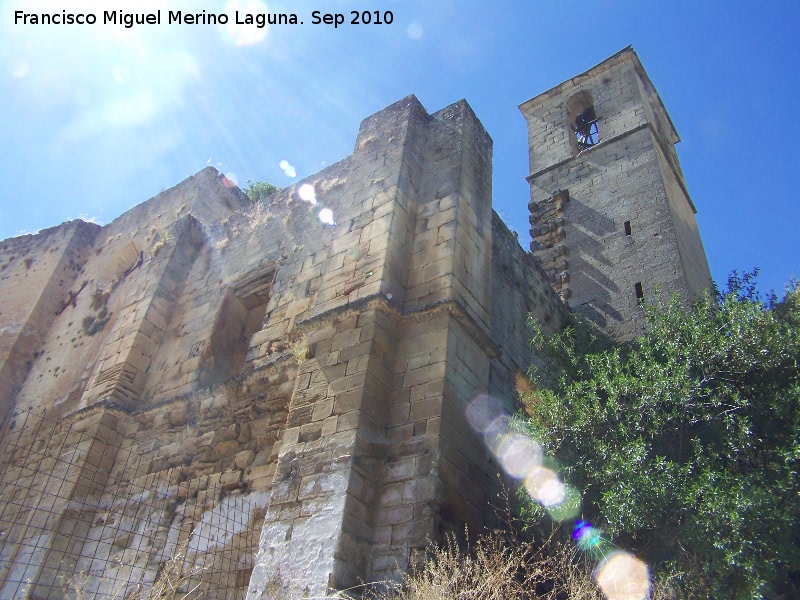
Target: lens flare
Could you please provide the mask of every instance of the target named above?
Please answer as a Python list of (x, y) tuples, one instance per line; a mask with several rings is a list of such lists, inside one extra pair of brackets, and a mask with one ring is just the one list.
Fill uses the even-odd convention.
[(650, 577), (649, 570), (646, 564), (632, 555), (626, 552), (619, 551), (612, 554), (602, 561), (596, 568), (594, 572), (594, 577), (600, 589), (608, 600), (643, 600), (648, 597), (650, 589)]
[(319, 213), (318, 217), (321, 222), (330, 225), (336, 225), (334, 218), (333, 212), (327, 208), (323, 208)]
[(572, 537), (576, 542), (580, 543), (582, 539), (586, 538), (595, 530), (590, 522), (580, 519), (575, 522), (573, 528)]
[(279, 166), (286, 176), (293, 178), (296, 177), (296, 170), (294, 166), (290, 164), (287, 160), (284, 159), (279, 162)]
[(546, 507), (546, 511), (553, 520), (558, 522), (567, 521), (574, 519), (580, 514), (581, 506), (582, 502), (580, 492), (575, 488), (565, 483), (564, 486), (564, 498), (560, 503)]
[(238, 178), (236, 174), (232, 173), (221, 175), (220, 182), (224, 187), (228, 188), (232, 188), (237, 187), (238, 182)]
[(481, 434), (485, 434), (491, 425), (499, 417), (504, 416), (503, 408), (499, 401), (487, 395), (479, 395), (473, 399), (467, 407), (466, 412), (466, 418), (474, 430)]
[[(268, 33), (268, 25), (260, 28), (253, 24), (237, 24), (235, 19), (229, 19), (228, 23), (223, 26), (223, 37), (237, 46), (245, 46), (255, 44), (265, 39)], [(235, 15), (237, 11), (241, 14), (266, 14), (268, 9), (265, 3), (259, 0), (229, 0), (225, 6), (225, 14), (230, 15)]]
[(421, 24), (417, 22), (413, 22), (407, 27), (406, 32), (409, 38), (413, 40), (417, 40), (421, 38), (423, 34), (423, 28)]
[(29, 72), (29, 64), (25, 60), (18, 59), (10, 61), (10, 68), (12, 77), (17, 78), (24, 78)]
[(517, 479), (525, 478), (533, 469), (541, 463), (542, 453), (540, 446), (521, 433), (511, 432), (499, 437), (494, 451), (505, 471), (511, 476)]
[(613, 547), (608, 539), (606, 539), (601, 530), (592, 526), (590, 522), (582, 520), (577, 520), (574, 525), (572, 536), (580, 549), (588, 554), (591, 558), (600, 559), (606, 557), (613, 551)]
[[(556, 521), (572, 521), (580, 514), (582, 501), (580, 492), (560, 479), (558, 464), (550, 457), (545, 456), (541, 445), (524, 433), (515, 431), (511, 420), (500, 401), (487, 395), (478, 395), (466, 407), (465, 416), (472, 428), (483, 437), (487, 447), (498, 460), (503, 469), (509, 476), (523, 480), (523, 486), (533, 500), (542, 505), (552, 519)], [(601, 561), (594, 571), (594, 578), (607, 600), (645, 600), (649, 594), (650, 582), (649, 570), (645, 563), (628, 553), (619, 551), (603, 533), (589, 522), (580, 520), (575, 521), (572, 535), (579, 548), (592, 559)]]
[(524, 486), (533, 499), (537, 501), (547, 508), (551, 506), (557, 505), (564, 501), (566, 493), (565, 483), (561, 482), (556, 472), (546, 467), (540, 466), (531, 470), (524, 482)]
[(308, 202), (313, 205), (316, 205), (318, 202), (315, 191), (314, 185), (306, 184), (302, 184), (299, 189), (297, 193), (301, 200)]
[(501, 414), (493, 419), (486, 427), (484, 431), (484, 435), (490, 443), (494, 444), (497, 438), (504, 435), (510, 431), (510, 425), (509, 427), (510, 420), (508, 416), (504, 414)]

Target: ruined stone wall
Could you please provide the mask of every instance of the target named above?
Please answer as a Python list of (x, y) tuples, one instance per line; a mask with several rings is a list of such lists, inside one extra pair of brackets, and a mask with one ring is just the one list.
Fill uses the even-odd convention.
[(102, 403), (55, 421), (38, 413), (18, 413), (0, 443), (7, 460), (0, 484), (3, 584), (0, 593), (5, 598), (61, 598), (69, 589), (112, 599), (139, 585), (150, 585), (176, 555), (185, 555), (184, 569), (193, 585), (200, 584), (206, 598), (244, 597), (275, 468), (274, 444), (285, 422), (288, 376), (283, 369), (273, 368), (254, 377), (244, 377), (133, 415)]
[(33, 364), (42, 352), (41, 348), (54, 318), (72, 307), (76, 299), (70, 293), (87, 259), (88, 251), (98, 231), (98, 226), (76, 220), (34, 235), (28, 235), (4, 241), (0, 247), (0, 294), (3, 300), (0, 316), (2, 327), (0, 331), (0, 421), (4, 420)]
[[(253, 577), (256, 586), (276, 572), (286, 581), (296, 577), (292, 570), (329, 572), (328, 586), (342, 588), (366, 580), (390, 579), (407, 566), (414, 550), (421, 550), (439, 533), (443, 504), (471, 507), (462, 474), (448, 461), (457, 457), (464, 431), (455, 436), (449, 427), (466, 402), (461, 382), (447, 386), (458, 367), (449, 351), (461, 333), (455, 324), (463, 322), (472, 336), (485, 336), (489, 318), (486, 261), (491, 259), (489, 139), (463, 101), (430, 116), (411, 97), (364, 122), (349, 167), (355, 174), (364, 169), (372, 196), (368, 205), (379, 228), (367, 224), (361, 232), (351, 230), (368, 221), (357, 215), (341, 246), (336, 240), (315, 250), (312, 268), (321, 253), (332, 252), (337, 269), (339, 253), (345, 253), (343, 274), (336, 283), (340, 294), (349, 293), (349, 302), (338, 300), (343, 312), (326, 296), (297, 320), (313, 357), (301, 365), (302, 381), (291, 402), (289, 422), (307, 424), (288, 428), (284, 436), (278, 461), (290, 465), (274, 494), (263, 532), (272, 539), (269, 553), (261, 554)], [(485, 389), (488, 372), (485, 358), (472, 357), (478, 389)], [(281, 556), (300, 556), (309, 564), (286, 565)], [(474, 522), (478, 517), (459, 508), (449, 513)], [(331, 464), (330, 457), (348, 456)], [(336, 205), (334, 215), (347, 207)]]
[[(204, 240), (203, 228), (195, 213), (210, 221), (226, 218), (245, 204), (243, 193), (226, 187), (215, 171), (206, 169), (178, 186), (132, 209), (98, 231), (92, 239), (83, 239), (81, 250), (82, 262), (77, 262), (70, 280), (49, 296), (55, 308), (48, 310), (36, 357), (30, 356), (31, 370), (15, 401), (18, 409), (41, 407), (67, 413), (107, 398), (133, 410), (140, 408), (151, 360), (165, 339), (165, 330), (188, 277), (188, 270)], [(2, 294), (13, 301), (26, 291), (13, 280), (3, 281)], [(47, 256), (47, 247), (43, 239), (35, 244), (34, 262), (38, 256)]]
[[(0, 498), (3, 508), (0, 582), (9, 597), (62, 598), (60, 582), (79, 572), (88, 572), (87, 589), (101, 588), (100, 574), (117, 582), (150, 584), (177, 551), (202, 572), (188, 574), (207, 585), (209, 597), (269, 598), (276, 587), (317, 595), (363, 582), (394, 580), (429, 543), (469, 525), (476, 532), (487, 522), (487, 505), (497, 489), (496, 468), (481, 438), (466, 424), (465, 409), (476, 396), (492, 394), (511, 410), (517, 397), (515, 380), (534, 358), (526, 342), (525, 318), (529, 312), (551, 330), (559, 325), (564, 308), (533, 262), (491, 209), (491, 140), (464, 100), (430, 115), (412, 95), (363, 121), (351, 156), (255, 205), (214, 169), (207, 169), (100, 228), (83, 224), (61, 226), (57, 235), (74, 240), (50, 263), (53, 232), (6, 242), (7, 279), (0, 281), (5, 327), (32, 320), (22, 310), (37, 293), (47, 301), (36, 337), (21, 351), (3, 337), (4, 367), (17, 377), (8, 394), (7, 440), (16, 440), (4, 467)], [(16, 248), (26, 243), (40, 277), (22, 292)], [(54, 478), (65, 481), (47, 510), (40, 510), (42, 489)], [(220, 564), (231, 572), (232, 589), (212, 580)], [(32, 449), (49, 457), (23, 478)], [(64, 266), (70, 274), (57, 289), (46, 288)], [(19, 295), (18, 310), (6, 312), (6, 299)], [(322, 208), (332, 211), (334, 225), (320, 222)], [(64, 465), (59, 448), (78, 448)], [(11, 435), (24, 419), (24, 435)], [(37, 420), (55, 425), (30, 427)], [(29, 371), (16, 369), (23, 358)]]
[[(550, 284), (548, 277), (532, 254), (523, 250), (519, 244), (516, 233), (511, 232), (495, 212), (493, 219), (492, 297), (493, 301), (491, 338), (497, 347), (497, 354), (492, 360), (490, 380), (490, 392), (494, 397), (508, 401), (517, 398), (520, 385), (524, 386), (528, 367), (546, 368), (530, 343), (531, 331), (527, 322), (528, 317), (534, 322), (539, 324), (544, 334), (552, 334), (561, 327), (564, 314), (563, 305)], [(514, 412), (518, 406), (511, 402), (506, 407), (509, 412)]]
[[(692, 296), (705, 286), (708, 269), (673, 145), (678, 137), (638, 59), (628, 50), (523, 105), (531, 140), (532, 253), (525, 252), (491, 207), (492, 141), (464, 100), (430, 115), (412, 95), (363, 120), (351, 156), (255, 204), (215, 169), (208, 168), (101, 227), (77, 222), (1, 243), (0, 255), (0, 598), (63, 598), (64, 582), (83, 572), (84, 590), (151, 585), (176, 562), (188, 585), (201, 584), (208, 598), (268, 599), (280, 590), (316, 596), (363, 583), (395, 580), (433, 540), (492, 523), (489, 507), (500, 486), (495, 460), (465, 416), (473, 400), (489, 395), (511, 413), (529, 384), (524, 374), (529, 365), (545, 367), (529, 345), (528, 315), (547, 333), (561, 327), (568, 302), (619, 337), (630, 337), (642, 327), (635, 283)], [(575, 92), (590, 97), (601, 119), (598, 144), (579, 153), (568, 125)]]

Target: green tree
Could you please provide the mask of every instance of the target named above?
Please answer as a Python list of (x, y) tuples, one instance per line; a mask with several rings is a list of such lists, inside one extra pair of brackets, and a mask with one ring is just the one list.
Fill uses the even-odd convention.
[(620, 544), (634, 550), (655, 568), (687, 572), (687, 584), (702, 598), (788, 598), (800, 595), (800, 290), (795, 282), (780, 301), (774, 295), (764, 301), (755, 291), (755, 273), (731, 276), (727, 292), (703, 297), (688, 312), (677, 297), (644, 307), (648, 333), (628, 344), (616, 344), (576, 319), (558, 335), (547, 338), (536, 334), (534, 342), (550, 357), (557, 376), (534, 378), (540, 387), (529, 399), (529, 428), (564, 465), (565, 478), (583, 492), (583, 517), (600, 525)]
[(243, 190), (253, 202), (262, 200), (280, 190), (280, 188), (269, 182), (263, 181), (255, 181), (247, 180), (247, 187)]

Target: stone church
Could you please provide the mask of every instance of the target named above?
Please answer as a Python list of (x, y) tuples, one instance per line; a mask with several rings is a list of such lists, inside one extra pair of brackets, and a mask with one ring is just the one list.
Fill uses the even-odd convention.
[(636, 53), (630, 48), (520, 105), (529, 133), (531, 252), (526, 251), (492, 208), (492, 140), (465, 100), (429, 114), (412, 95), (363, 120), (351, 156), (255, 204), (213, 167), (202, 171), (102, 226), (76, 221), (0, 243), (0, 599), (72, 598), (76, 590), (112, 599), (172, 576), (186, 592), (200, 584), (205, 598), (265, 600), (284, 593), (318, 596), (359, 584), (397, 578), (418, 550), (452, 530), (480, 530), (498, 485), (496, 464), (465, 418), (465, 408), (476, 396), (489, 395), (514, 411), (519, 378), (536, 359), (528, 343), (527, 314), (554, 332), (569, 309), (584, 315), (621, 340), (643, 331), (641, 299), (656, 287), (690, 300), (711, 285), (710, 273), (674, 146), (679, 136)]

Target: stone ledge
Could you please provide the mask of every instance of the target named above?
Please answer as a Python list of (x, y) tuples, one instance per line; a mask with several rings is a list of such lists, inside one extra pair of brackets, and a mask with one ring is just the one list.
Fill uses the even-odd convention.
[(456, 298), (450, 297), (407, 311), (400, 309), (383, 293), (379, 292), (356, 300), (340, 307), (332, 308), (295, 324), (298, 330), (304, 333), (328, 325), (334, 318), (352, 314), (359, 314), (366, 311), (378, 310), (392, 316), (402, 322), (418, 322), (427, 321), (445, 314), (452, 316), (464, 326), (466, 330), (484, 349), (490, 359), (500, 355), (498, 347), (466, 310)]

